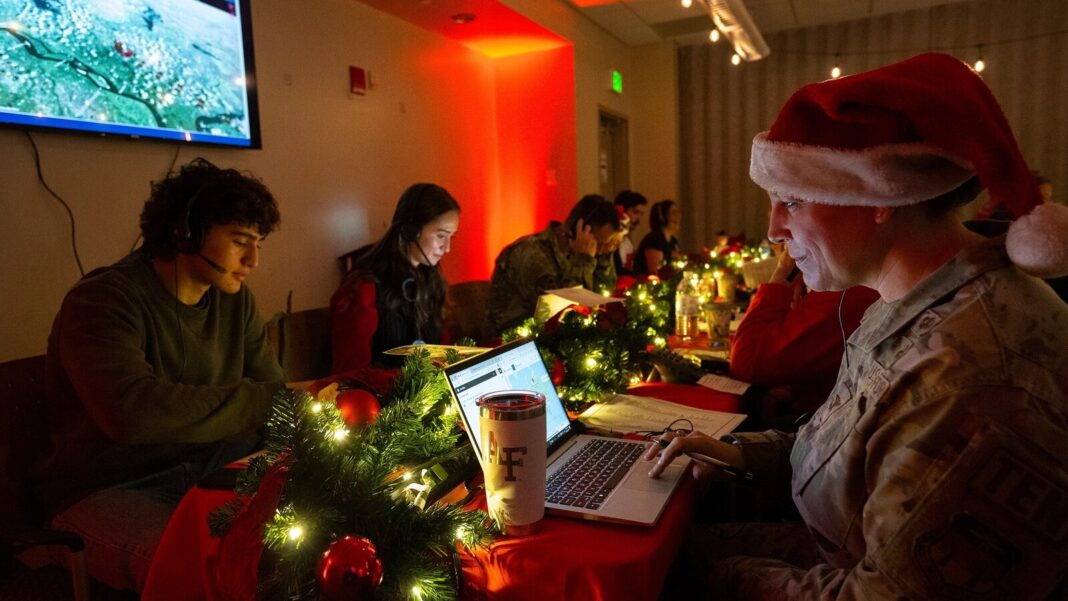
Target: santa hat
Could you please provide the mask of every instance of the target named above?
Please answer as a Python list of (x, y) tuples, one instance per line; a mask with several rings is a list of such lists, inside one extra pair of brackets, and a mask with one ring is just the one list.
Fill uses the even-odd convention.
[(756, 183), (773, 194), (831, 205), (896, 207), (916, 204), (951, 191), (975, 175), (995, 199), (1004, 203), (1018, 218), (1009, 229), (1006, 245), (1010, 259), (1024, 271), (1044, 278), (1068, 274), (1068, 207), (1052, 203), (1043, 204), (1033, 174), (1025, 162), (1006, 119), (989, 88), (969, 66), (952, 56), (929, 52), (892, 65), (851, 76), (807, 85), (796, 92), (784, 105), (770, 130), (755, 136), (749, 175)]

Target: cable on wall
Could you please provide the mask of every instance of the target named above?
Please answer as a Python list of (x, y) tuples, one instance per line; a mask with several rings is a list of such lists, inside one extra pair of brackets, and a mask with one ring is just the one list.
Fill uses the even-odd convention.
[(36, 171), (39, 181), (43, 186), (63, 207), (66, 211), (70, 222), (71, 242), (74, 257), (81, 276), (85, 276), (85, 273), (77, 247), (76, 238), (76, 222), (72, 211), (69, 206), (49, 185), (44, 178), (41, 166), (39, 150), (29, 130), (26, 130), (25, 133), (32, 146)]

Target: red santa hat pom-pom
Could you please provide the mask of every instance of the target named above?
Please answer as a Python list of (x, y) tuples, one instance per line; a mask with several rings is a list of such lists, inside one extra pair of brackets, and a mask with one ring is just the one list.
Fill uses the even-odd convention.
[(1009, 228), (1006, 240), (1006, 250), (1012, 262), (1025, 272), (1039, 277), (1050, 278), (1068, 275), (1068, 207), (1050, 202), (1035, 206), (1029, 213), (1017, 219)]

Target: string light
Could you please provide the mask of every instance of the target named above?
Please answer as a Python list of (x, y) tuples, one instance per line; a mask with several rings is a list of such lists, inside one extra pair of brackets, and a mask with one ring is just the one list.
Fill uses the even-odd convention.
[(731, 60), (732, 65), (737, 66), (741, 63), (741, 58), (739, 54), (735, 53), (733, 53), (730, 60)]
[(681, 6), (684, 8), (690, 8), (692, 5), (692, 0), (681, 0)]
[(414, 585), (411, 590), (413, 598), (418, 601), (422, 601), (422, 588), (418, 585)]
[(303, 529), (298, 523), (290, 527), (287, 533), (288, 538), (292, 541), (298, 541), (302, 538), (304, 533)]
[(585, 364), (587, 368), (592, 369), (596, 368), (598, 364), (597, 360), (593, 357), (586, 357)]
[(839, 54), (835, 53), (834, 65), (831, 71), (831, 79), (838, 79), (841, 75), (841, 70), (839, 66)]
[(985, 68), (985, 63), (982, 57), (982, 45), (977, 45), (978, 59), (974, 64), (974, 69), (977, 73), (981, 73)]
[(720, 38), (720, 33), (718, 29), (715, 28), (710, 31), (709, 36), (710, 42), (714, 43), (718, 42)]
[(315, 402), (310, 406), (310, 410), (314, 413), (319, 413), (322, 409), (323, 407), (321, 403), (317, 402)]

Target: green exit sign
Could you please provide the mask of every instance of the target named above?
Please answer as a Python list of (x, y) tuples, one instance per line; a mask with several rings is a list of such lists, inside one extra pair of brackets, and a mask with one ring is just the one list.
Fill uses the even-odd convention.
[(623, 78), (622, 74), (618, 71), (613, 69), (611, 72), (611, 90), (618, 94), (623, 94)]

